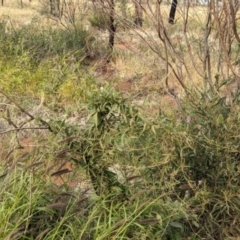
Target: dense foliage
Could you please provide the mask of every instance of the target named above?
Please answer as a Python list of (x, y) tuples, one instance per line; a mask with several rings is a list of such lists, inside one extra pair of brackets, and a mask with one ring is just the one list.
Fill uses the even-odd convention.
[[(40, 26), (37, 20), (21, 28), (9, 28), (5, 21), (0, 23), (0, 152), (0, 239), (83, 239), (87, 240), (114, 239), (161, 239), (166, 240), (193, 239), (227, 239), (240, 236), (240, 202), (239, 198), (240, 178), (240, 134), (239, 91), (227, 96), (224, 91), (229, 85), (229, 79), (209, 84), (203, 91), (199, 88), (187, 89), (179, 101), (180, 105), (168, 110), (159, 105), (158, 114), (153, 115), (147, 102), (141, 105), (137, 101), (142, 95), (127, 97), (112, 87), (111, 82), (107, 84), (92, 73), (91, 62), (88, 58), (89, 43), (94, 42), (96, 38), (90, 38), (87, 32), (80, 27), (68, 28), (51, 28)], [(96, 18), (92, 18), (92, 24), (97, 26)], [(63, 167), (69, 163), (73, 164), (71, 168)]]
[(19, 160), (15, 160), (16, 164), (1, 179), (1, 230), (2, 238), (13, 237), (20, 239), (27, 237), (49, 239), (55, 238), (76, 239), (111, 239), (115, 238), (128, 239), (180, 239), (189, 237), (193, 239), (201, 239), (207, 236), (211, 239), (223, 239), (230, 234), (239, 234), (239, 225), (238, 218), (240, 203), (238, 198), (239, 180), (239, 135), (240, 131), (238, 123), (240, 117), (237, 108), (237, 98), (232, 106), (227, 105), (224, 99), (214, 96), (210, 101), (205, 95), (199, 96), (199, 103), (186, 98), (183, 111), (172, 117), (168, 116), (162, 111), (160, 115), (153, 120), (145, 117), (143, 112), (131, 103), (130, 99), (124, 99), (116, 92), (107, 86), (99, 91), (89, 93), (87, 111), (90, 113), (85, 127), (79, 126), (77, 122), (69, 123), (52, 119), (47, 123), (56, 142), (61, 142), (61, 146), (53, 151), (65, 152), (65, 158), (79, 166), (79, 174), (86, 174), (91, 181), (88, 185), (89, 190), (79, 189), (74, 193), (54, 188), (41, 177), (43, 170), (37, 163), (39, 159), (47, 158), (53, 149), (47, 149), (43, 151), (34, 151), (21, 157), (21, 162), (27, 162), (34, 157), (33, 164), (27, 168), (19, 165)]

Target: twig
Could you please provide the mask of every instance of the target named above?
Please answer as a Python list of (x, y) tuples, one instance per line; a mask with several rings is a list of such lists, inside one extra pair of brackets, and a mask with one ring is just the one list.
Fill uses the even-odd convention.
[[(27, 111), (17, 103), (1, 89), (0, 88), (0, 93), (3, 95), (13, 103), (16, 107), (20, 109), (20, 111), (26, 114), (30, 119), (30, 121), (33, 120), (37, 119)], [(48, 123), (42, 119), (40, 118), (38, 118), (39, 120), (42, 124), (47, 126), (48, 127), (43, 129), (47, 129), (52, 132), (52, 130)], [(27, 123), (27, 122), (23, 124), (22, 124), (20, 128), (13, 129), (9, 130), (9, 131), (13, 131), (25, 129), (30, 129), (28, 128), (23, 128), (21, 127)], [(1, 132), (1, 133), (5, 133), (6, 132)], [(38, 128), (36, 129), (40, 129), (42, 128)], [(7, 130), (6, 133), (7, 132), (8, 132)]]
[(45, 129), (49, 130), (49, 127), (29, 127), (25, 128), (16, 128), (7, 130), (0, 132), (0, 134), (4, 134), (10, 132), (22, 130), (41, 130)]
[(34, 119), (36, 119), (34, 117), (23, 108), (17, 103), (9, 96), (1, 89), (0, 90), (1, 95), (2, 94), (7, 98), (13, 103), (14, 103), (15, 106), (19, 108), (19, 109), (33, 120)]

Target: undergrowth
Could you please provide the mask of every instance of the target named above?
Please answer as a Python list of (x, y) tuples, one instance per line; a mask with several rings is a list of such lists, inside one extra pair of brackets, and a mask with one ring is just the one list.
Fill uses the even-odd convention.
[(13, 92), (16, 94), (25, 94), (25, 96), (38, 97), (38, 99), (43, 92), (46, 98), (50, 94), (55, 97), (57, 102), (72, 100), (77, 101), (85, 99), (84, 88), (94, 88), (95, 82), (94, 78), (89, 74), (84, 65), (84, 61), (88, 56), (88, 47), (93, 40), (86, 31), (80, 27), (58, 28), (55, 29), (49, 26), (42, 26), (37, 19), (33, 19), (31, 24), (16, 29), (4, 19), (0, 23), (0, 50), (1, 54), (0, 61), (0, 79), (1, 88), (8, 93)]
[[(88, 113), (87, 121), (84, 127), (75, 122), (70, 123), (65, 119), (56, 120), (56, 116), (52, 116), (51, 120), (44, 119), (43, 123), (49, 130), (46, 136), (54, 136), (54, 141), (62, 143), (43, 152), (34, 155), (30, 152), (26, 157), (37, 159), (41, 157), (60, 154), (63, 159), (73, 162), (78, 168), (74, 169), (90, 180), (87, 189), (73, 189), (61, 187), (56, 188), (52, 183), (42, 178), (42, 167), (33, 164), (26, 172), (17, 164), (1, 177), (1, 232), (3, 240), (13, 238), (18, 239), (54, 239), (125, 239), (225, 239), (230, 236), (237, 236), (239, 232), (239, 214), (240, 203), (238, 199), (239, 187), (239, 130), (238, 95), (234, 99), (232, 107), (226, 103), (226, 99), (212, 93), (199, 95), (198, 102), (187, 97), (182, 111), (171, 117), (165, 114), (164, 110), (154, 119), (145, 116), (144, 111), (132, 104), (131, 99), (125, 99), (110, 87), (106, 86), (98, 91), (88, 92), (87, 97), (88, 104), (85, 108)], [(60, 170), (53, 175), (61, 175), (65, 172)], [(38, 171), (31, 171), (35, 166)], [(209, 101), (209, 94), (213, 97)]]
[[(169, 115), (165, 109), (160, 109), (158, 117), (149, 117), (148, 108), (136, 106), (131, 98), (125, 98), (107, 84), (100, 88), (93, 77), (87, 72), (81, 60), (85, 57), (85, 32), (80, 29), (73, 34), (65, 30), (57, 30), (49, 29), (32, 34), (36, 31), (36, 25), (31, 25), (18, 30), (6, 31), (5, 25), (1, 22), (0, 91), (1, 95), (0, 102), (1, 115), (0, 128), (1, 139), (0, 152), (0, 239), (108, 239), (161, 239), (165, 240), (192, 239), (226, 239), (239, 236), (240, 203), (239, 198), (239, 163), (240, 153), (239, 140), (240, 136), (239, 117), (239, 93), (232, 96), (231, 102), (221, 95), (221, 90), (216, 88), (201, 93), (192, 91), (181, 100), (181, 109)], [(73, 163), (73, 169), (61, 168), (67, 162)], [(30, 144), (26, 146), (21, 142), (26, 139), (30, 139)], [(53, 177), (57, 177), (61, 184), (54, 182)]]

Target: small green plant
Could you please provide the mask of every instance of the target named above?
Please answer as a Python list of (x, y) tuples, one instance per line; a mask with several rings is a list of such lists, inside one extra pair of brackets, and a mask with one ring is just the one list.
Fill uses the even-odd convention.
[(101, 30), (105, 30), (109, 28), (109, 18), (108, 14), (105, 13), (107, 12), (100, 11), (96, 13), (93, 16), (89, 17), (88, 21), (90, 22), (91, 26), (97, 28)]

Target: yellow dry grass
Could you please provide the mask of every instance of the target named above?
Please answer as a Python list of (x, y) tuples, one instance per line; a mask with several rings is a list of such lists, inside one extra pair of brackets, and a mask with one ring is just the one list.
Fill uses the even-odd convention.
[(23, 1), (23, 8), (21, 8), (21, 6), (20, 1), (9, 0), (5, 0), (4, 4), (5, 5), (0, 7), (0, 19), (8, 20), (10, 22), (16, 27), (17, 26), (26, 25), (30, 23), (31, 23), (32, 18), (41, 16), (36, 6), (40, 6), (38, 5), (38, 1), (34, 0), (30, 4), (29, 1)]

